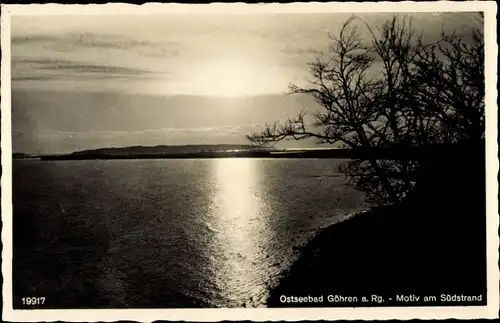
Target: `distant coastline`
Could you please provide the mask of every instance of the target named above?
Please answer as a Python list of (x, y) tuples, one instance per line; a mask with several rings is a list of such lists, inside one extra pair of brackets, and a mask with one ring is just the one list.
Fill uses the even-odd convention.
[(389, 149), (363, 150), (336, 148), (324, 149), (319, 148), (315, 149), (286, 149), (254, 147), (247, 145), (198, 145), (170, 146), (163, 145), (150, 147), (144, 146), (137, 146), (113, 148), (104, 148), (79, 151), (68, 154), (57, 154), (33, 155), (22, 153), (13, 153), (13, 159), (35, 159), (44, 161), (67, 160), (128, 159), (171, 159), (226, 158), (322, 158), (345, 159), (364, 159), (368, 158), (383, 159), (401, 158), (410, 159), (422, 153), (421, 149), (402, 150), (395, 148)]

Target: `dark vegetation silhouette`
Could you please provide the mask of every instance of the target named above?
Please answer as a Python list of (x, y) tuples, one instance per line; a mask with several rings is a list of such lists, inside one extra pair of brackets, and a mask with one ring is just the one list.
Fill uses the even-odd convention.
[(259, 133), (252, 133), (246, 137), (256, 146), (270, 146), (282, 140), (292, 138), (298, 140), (314, 137), (319, 143), (340, 144), (345, 147), (369, 151), (384, 149), (395, 149), (401, 157), (388, 160), (369, 158), (354, 160), (345, 165), (342, 170), (360, 189), (366, 192), (370, 201), (377, 204), (393, 203), (399, 201), (413, 188), (414, 174), (419, 168), (419, 158), (405, 158), (410, 150), (423, 147), (442, 146), (471, 141), (480, 142), (484, 137), (484, 56), (483, 35), (480, 28), (472, 30), (470, 39), (443, 32), (438, 40), (426, 44), (422, 35), (417, 35), (410, 19), (396, 17), (377, 28), (364, 24), (371, 39), (364, 39), (355, 23), (360, 20), (353, 16), (344, 23), (338, 35), (329, 35), (331, 43), (330, 51), (309, 64), (311, 79), (307, 87), (290, 85), (290, 94), (310, 94), (323, 109), (312, 116), (312, 124), (307, 124), (305, 111), (283, 123), (276, 122)]
[[(269, 301), (269, 306), (283, 306), (279, 299), (281, 295), (343, 294), (352, 295), (386, 293), (386, 300), (397, 293), (427, 294), (439, 297), (439, 293), (461, 293), (475, 295), (485, 292), (486, 276), (485, 237), (485, 156), (484, 49), (482, 27), (482, 14), (477, 13), (478, 26), (468, 34), (442, 32), (436, 40), (417, 33), (408, 17), (395, 16), (381, 25), (374, 27), (353, 16), (345, 22), (337, 35), (329, 35), (330, 50), (309, 64), (311, 79), (306, 87), (291, 84), (289, 94), (312, 95), (322, 109), (309, 117), (305, 111), (285, 121), (267, 124), (262, 132), (248, 134), (247, 139), (256, 146), (273, 146), (281, 140), (315, 138), (319, 142), (364, 151), (363, 157), (348, 161), (340, 167), (352, 184), (364, 192), (373, 209), (329, 228), (319, 234), (303, 249), (299, 259), (272, 292)], [(390, 158), (379, 158), (379, 151), (393, 151)], [(311, 304), (287, 304), (307, 307)], [(359, 31), (364, 28), (366, 37)]]

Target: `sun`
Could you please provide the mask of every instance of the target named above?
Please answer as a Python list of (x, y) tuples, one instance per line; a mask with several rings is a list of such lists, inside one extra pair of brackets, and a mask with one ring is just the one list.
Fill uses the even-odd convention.
[(194, 76), (193, 82), (198, 91), (206, 95), (232, 97), (249, 95), (258, 92), (264, 91), (262, 82), (259, 78), (258, 67), (245, 62), (229, 61), (227, 62), (217, 62), (209, 63), (197, 70)]

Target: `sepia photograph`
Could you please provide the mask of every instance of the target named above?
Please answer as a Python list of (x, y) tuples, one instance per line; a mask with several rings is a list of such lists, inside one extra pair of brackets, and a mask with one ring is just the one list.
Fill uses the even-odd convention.
[(174, 320), (388, 318), (498, 318), (498, 185), (496, 79), (496, 4), (492, 2), (444, 2), (434, 3), (307, 4), (239, 5), (32, 5), (28, 6), (2, 5), (2, 228), (3, 318), (23, 321), (151, 319)]

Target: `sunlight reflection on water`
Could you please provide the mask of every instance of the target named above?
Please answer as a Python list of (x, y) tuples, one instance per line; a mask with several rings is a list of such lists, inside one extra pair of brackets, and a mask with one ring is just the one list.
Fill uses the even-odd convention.
[(233, 304), (237, 305), (248, 305), (266, 296), (267, 290), (263, 276), (266, 268), (271, 266), (269, 258), (265, 253), (263, 243), (269, 240), (269, 230), (266, 211), (266, 202), (261, 197), (263, 190), (259, 174), (259, 164), (251, 159), (218, 159), (213, 161), (214, 184), (215, 188), (210, 209), (211, 224), (215, 229), (217, 234), (209, 247), (211, 250), (216, 281), (219, 289), (230, 303), (246, 300), (245, 304)]

